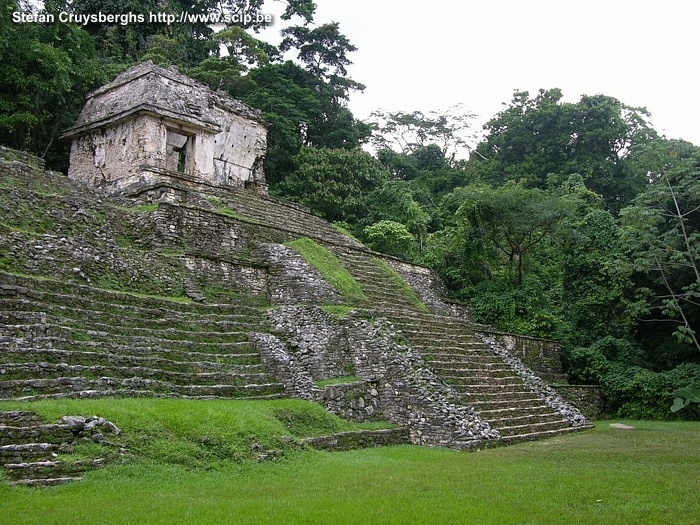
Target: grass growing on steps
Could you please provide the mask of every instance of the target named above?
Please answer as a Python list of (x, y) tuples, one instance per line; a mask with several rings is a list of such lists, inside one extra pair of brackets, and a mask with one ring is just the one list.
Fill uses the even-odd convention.
[(217, 213), (243, 222), (251, 224), (258, 225), (262, 224), (261, 222), (251, 218), (247, 217), (241, 215), (235, 211), (225, 206), (219, 206), (216, 210)]
[(323, 387), (336, 385), (343, 384), (354, 383), (364, 381), (358, 376), (343, 376), (319, 381), (315, 381), (315, 385), (319, 387)]
[(295, 251), (310, 264), (315, 267), (327, 282), (333, 286), (344, 299), (353, 304), (365, 302), (367, 299), (361, 286), (343, 266), (338, 258), (328, 250), (316, 242), (308, 238), (302, 238), (285, 243)]
[(384, 277), (391, 281), (399, 290), (407, 301), (413, 305), (418, 311), (425, 313), (431, 313), (427, 306), (423, 303), (413, 289), (398, 273), (385, 262), (377, 258), (373, 258), (373, 261), (379, 269)]
[[(91, 473), (80, 483), (34, 491), (0, 484), (0, 521), (7, 523), (37, 524), (90, 522), (98, 511), (100, 524), (242, 523), (269, 524), (353, 524), (357, 523), (416, 524), (515, 524), (598, 524), (623, 523), (694, 525), (700, 512), (697, 470), (700, 465), (700, 423), (628, 422), (637, 428), (630, 431), (611, 430), (607, 422), (592, 430), (546, 440), (468, 453), (444, 449), (403, 446), (334, 453), (307, 451), (288, 461), (236, 464), (204, 470), (189, 470), (184, 466), (154, 462), (136, 462)], [(204, 411), (201, 418), (205, 423), (210, 412)]]
[(327, 313), (335, 317), (341, 319), (345, 319), (354, 311), (357, 309), (352, 307), (341, 305), (322, 305), (320, 308)]
[[(119, 436), (106, 436), (108, 440), (126, 448), (130, 462), (152, 461), (161, 464), (173, 464), (191, 468), (211, 469), (221, 466), (222, 462), (243, 462), (255, 460), (260, 452), (272, 450), (281, 455), (293, 456), (300, 451), (294, 440), (361, 428), (386, 428), (388, 424), (355, 424), (328, 413), (320, 405), (302, 400), (284, 399), (264, 401), (196, 400), (137, 398), (119, 399), (104, 398), (81, 400), (72, 399), (35, 401), (30, 403), (14, 402), (0, 402), (0, 410), (32, 410), (53, 424), (65, 415), (97, 415), (115, 423), (124, 432)], [(117, 448), (102, 451), (113, 459), (117, 459)], [(90, 445), (89, 455), (94, 456), (94, 446)], [(75, 454), (81, 455), (79, 446)]]

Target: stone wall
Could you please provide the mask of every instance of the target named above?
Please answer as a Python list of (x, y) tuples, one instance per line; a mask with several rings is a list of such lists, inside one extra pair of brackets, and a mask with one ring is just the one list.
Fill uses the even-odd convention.
[[(412, 443), (417, 444), (467, 449), (480, 446), (483, 442), (500, 437), (498, 432), (491, 430), (488, 423), (480, 419), (473, 409), (458, 405), (456, 394), (430, 370), (420, 354), (397, 342), (400, 336), (389, 323), (380, 319), (369, 320), (352, 315), (346, 319), (338, 319), (315, 307), (284, 306), (268, 312), (277, 343), (272, 354), (261, 347), (268, 365), (286, 372), (282, 380), (287, 391), (306, 399), (315, 399), (334, 412), (360, 421), (370, 419), (379, 415), (392, 422), (409, 428)], [(321, 388), (315, 385), (313, 374), (329, 375), (331, 371), (326, 364), (316, 363), (338, 355), (353, 362), (354, 374), (360, 380), (349, 385)], [(256, 334), (257, 340), (270, 342), (263, 334)], [(328, 346), (331, 341), (345, 344), (337, 347)], [(348, 372), (344, 369), (335, 372), (344, 376)]]
[(166, 142), (166, 130), (157, 119), (149, 116), (140, 116), (127, 122), (121, 122), (107, 128), (99, 128), (88, 134), (76, 137), (71, 144), (70, 167), (67, 175), (72, 179), (91, 187), (114, 190), (120, 190), (139, 181), (145, 167), (166, 167), (166, 151), (160, 146)]
[(601, 387), (596, 385), (575, 385), (557, 384), (556, 387), (561, 396), (578, 409), (588, 418), (594, 420), (599, 419), (604, 416), (604, 403), (602, 395)]
[(555, 341), (527, 336), (491, 331), (479, 326), (479, 332), (493, 338), (502, 345), (512, 355), (520, 359), (524, 364), (535, 372), (540, 377), (547, 382), (566, 383), (568, 377), (564, 373), (561, 358), (561, 345)]

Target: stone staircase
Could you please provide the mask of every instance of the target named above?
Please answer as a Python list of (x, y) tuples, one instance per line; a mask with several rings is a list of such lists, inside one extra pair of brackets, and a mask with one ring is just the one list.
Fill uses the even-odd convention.
[(147, 298), (73, 285), (69, 294), (62, 283), (0, 273), (0, 347), (3, 359), (0, 369), (0, 399), (27, 399), (109, 396), (143, 396), (209, 398), (267, 399), (284, 396), (283, 386), (268, 372), (254, 346), (248, 339), (247, 332), (264, 329), (263, 316), (258, 308), (244, 305), (217, 305), (183, 304), (165, 299)]
[(308, 237), (321, 240), (330, 243), (357, 248), (363, 248), (362, 244), (339, 232), (327, 221), (311, 214), (307, 209), (294, 203), (273, 197), (253, 194), (249, 191), (238, 189), (234, 189), (226, 192), (224, 201), (228, 207), (245, 217), (261, 223), (282, 229), (292, 234), (289, 239), (300, 237)]
[(434, 316), (414, 317), (403, 317), (401, 322), (403, 334), (410, 340), (413, 347), (422, 352), (432, 369), (457, 392), (462, 403), (475, 409), (482, 419), (489, 421), (491, 428), (498, 430), (503, 442), (514, 442), (545, 437), (581, 429), (572, 425), (571, 421), (548, 405), (544, 397), (531, 389), (508, 363), (474, 333), (474, 329), (465, 323), (448, 318)]
[[(4, 165), (2, 175), (17, 180), (3, 189), (6, 203), (0, 210), (0, 262), (11, 269), (0, 275), (0, 400), (108, 396), (268, 399), (284, 396), (284, 387), (269, 373), (248, 334), (271, 332), (261, 307), (270, 297), (263, 277), (255, 298), (244, 285), (234, 288), (248, 276), (270, 270), (255, 250), (260, 243), (281, 243), (306, 236), (314, 239), (333, 251), (363, 288), (368, 301), (355, 305), (371, 315), (387, 318), (400, 330), (402, 341), (419, 351), (464, 406), (473, 407), (507, 442), (543, 437), (577, 429), (525, 382), (511, 365), (475, 333), (475, 327), (454, 317), (431, 314), (411, 289), (394, 277), (377, 255), (298, 205), (236, 189), (180, 189), (183, 198), (175, 204), (166, 200), (154, 210), (157, 192), (146, 189), (144, 194), (120, 199), (102, 198), (69, 182), (65, 178), (18, 162)], [(226, 282), (219, 282), (214, 301), (220, 304), (183, 303), (167, 299), (163, 295), (203, 296), (212, 281), (229, 272)], [(157, 298), (103, 290), (98, 286), (151, 293)], [(55, 280), (19, 275), (52, 276)]]
[(102, 467), (105, 463), (104, 457), (93, 460), (67, 460), (61, 455), (72, 453), (74, 444), (82, 440), (98, 442), (104, 439), (99, 430), (111, 423), (99, 420), (88, 418), (94, 424), (85, 426), (86, 418), (64, 418), (61, 423), (48, 424), (41, 420), (35, 413), (27, 411), (0, 411), (0, 464), (5, 475), (11, 484), (28, 486), (55, 485), (81, 480), (84, 472)]
[(544, 396), (529, 387), (510, 365), (476, 334), (476, 327), (456, 318), (431, 314), (415, 303), (417, 298), (409, 296), (387, 277), (369, 253), (337, 247), (332, 248), (362, 286), (372, 306), (378, 314), (391, 320), (411, 347), (422, 354), (433, 371), (455, 391), (459, 402), (476, 410), (483, 421), (488, 421), (492, 429), (498, 430), (504, 443), (537, 439), (582, 429), (546, 403)]

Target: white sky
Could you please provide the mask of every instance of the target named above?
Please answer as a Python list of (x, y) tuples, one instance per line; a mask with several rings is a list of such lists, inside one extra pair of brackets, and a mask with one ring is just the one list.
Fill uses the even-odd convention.
[(480, 117), (474, 122), (477, 129), (511, 100), (514, 89), (528, 90), (533, 95), (541, 88), (561, 87), (566, 101), (577, 101), (582, 94), (605, 94), (633, 106), (645, 106), (652, 114), (654, 129), (670, 138), (682, 138), (700, 146), (700, 92), (698, 88), (698, 53), (700, 49), (700, 4), (692, 0), (588, 0), (584, 1), (560, 0), (434, 0), (419, 3), (406, 0), (317, 0), (316, 23), (339, 22), (341, 30), (359, 50), (351, 55), (349, 77), (368, 86), (365, 92), (352, 95), (350, 108), (358, 118), (365, 119), (375, 109), (410, 111), (443, 109), (459, 103)]

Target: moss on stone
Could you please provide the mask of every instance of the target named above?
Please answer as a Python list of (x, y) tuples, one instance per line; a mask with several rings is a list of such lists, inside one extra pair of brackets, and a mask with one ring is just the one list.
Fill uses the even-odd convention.
[(373, 261), (379, 269), (384, 277), (393, 283), (408, 302), (412, 304), (418, 311), (425, 313), (429, 313), (430, 311), (426, 305), (425, 305), (410, 285), (392, 268), (386, 263), (380, 259), (374, 258)]
[(313, 240), (308, 238), (302, 238), (285, 243), (295, 251), (310, 264), (316, 268), (325, 280), (335, 288), (342, 297), (352, 304), (356, 304), (366, 302), (367, 298), (361, 286), (353, 277), (336, 256), (328, 250)]

